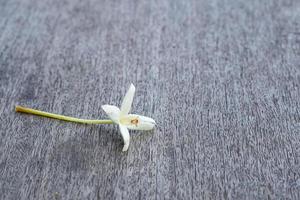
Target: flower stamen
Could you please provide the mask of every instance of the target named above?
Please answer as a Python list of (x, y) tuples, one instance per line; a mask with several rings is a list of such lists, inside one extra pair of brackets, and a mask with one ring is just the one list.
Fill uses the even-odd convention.
[(139, 121), (136, 117), (136, 119), (131, 120), (131, 124), (135, 125), (136, 126), (137, 126)]

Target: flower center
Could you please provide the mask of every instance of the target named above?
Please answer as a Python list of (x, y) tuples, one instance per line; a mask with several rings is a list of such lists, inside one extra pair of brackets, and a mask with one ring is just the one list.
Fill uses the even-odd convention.
[(121, 124), (129, 126), (135, 126), (137, 127), (139, 125), (140, 121), (138, 117), (136, 116), (132, 116), (128, 115), (126, 116), (121, 118), (120, 121)]

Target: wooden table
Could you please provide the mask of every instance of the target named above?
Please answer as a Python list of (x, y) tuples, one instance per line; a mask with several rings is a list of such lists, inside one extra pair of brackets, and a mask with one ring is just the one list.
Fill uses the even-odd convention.
[[(97, 0), (76, 1), (70, 0), (0, 0), (0, 199), (186, 199), (300, 199), (300, 2), (296, 0), (224, 0), (171, 0), (167, 1)], [(154, 132), (131, 131), (131, 142), (128, 152), (122, 152), (123, 142), (117, 126), (109, 125), (83, 125), (13, 112), (15, 104), (81, 118), (96, 119), (107, 118), (100, 105), (107, 104), (119, 105), (130, 83), (134, 83), (137, 89), (132, 112), (155, 118), (158, 124)]]

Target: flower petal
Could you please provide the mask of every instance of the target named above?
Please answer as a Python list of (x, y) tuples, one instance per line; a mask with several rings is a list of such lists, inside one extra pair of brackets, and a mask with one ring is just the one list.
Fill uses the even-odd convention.
[(128, 129), (124, 126), (123, 125), (119, 125), (120, 130), (124, 143), (124, 145), (122, 151), (127, 151), (129, 146), (130, 141), (130, 137)]
[(131, 109), (131, 106), (132, 104), (135, 91), (135, 86), (132, 84), (131, 84), (123, 100), (121, 107), (121, 115), (127, 115)]
[(110, 105), (103, 105), (102, 108), (113, 122), (118, 124), (119, 122), (120, 113), (120, 109), (118, 107)]
[(156, 124), (154, 120), (151, 118), (139, 115), (131, 114), (130, 115), (122, 116), (118, 122), (124, 126), (125, 126), (129, 129), (134, 130), (149, 130), (153, 129)]

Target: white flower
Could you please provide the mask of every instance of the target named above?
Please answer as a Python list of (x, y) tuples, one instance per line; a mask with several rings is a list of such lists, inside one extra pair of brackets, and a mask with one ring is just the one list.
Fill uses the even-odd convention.
[(129, 89), (126, 94), (124, 98), (120, 110), (118, 107), (110, 105), (103, 105), (102, 107), (103, 109), (113, 122), (119, 125), (120, 131), (124, 142), (124, 146), (122, 150), (123, 151), (127, 151), (129, 146), (130, 141), (130, 137), (128, 129), (137, 130), (149, 130), (153, 129), (156, 123), (155, 122), (152, 118), (134, 114), (129, 114), (133, 100), (134, 95), (135, 91), (135, 88), (133, 84), (131, 84)]

